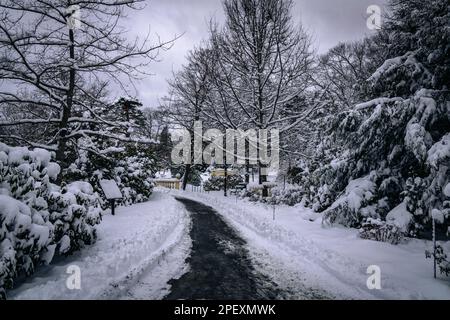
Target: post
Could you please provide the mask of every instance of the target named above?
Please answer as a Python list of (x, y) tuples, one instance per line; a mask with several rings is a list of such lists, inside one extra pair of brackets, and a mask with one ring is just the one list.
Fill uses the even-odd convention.
[(434, 277), (436, 280), (437, 276), (437, 270), (436, 272), (437, 267), (436, 258), (436, 229), (435, 220), (433, 216), (432, 219), (432, 223), (433, 241), (433, 250), (434, 268)]
[(273, 204), (273, 219), (275, 222), (275, 213), (276, 209), (275, 204)]
[(111, 207), (111, 213), (114, 217), (115, 213), (115, 199), (111, 199), (110, 201)]
[(224, 196), (227, 197), (227, 181), (228, 175), (227, 166), (225, 163), (224, 176)]

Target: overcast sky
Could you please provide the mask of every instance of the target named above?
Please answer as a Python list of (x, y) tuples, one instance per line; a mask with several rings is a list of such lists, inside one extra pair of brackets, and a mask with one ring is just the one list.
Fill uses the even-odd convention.
[[(170, 50), (161, 54), (159, 58), (161, 61), (150, 66), (150, 70), (154, 75), (139, 82), (137, 86), (137, 96), (147, 107), (156, 107), (160, 98), (167, 94), (167, 79), (171, 77), (173, 71), (179, 70), (184, 63), (187, 52), (207, 38), (207, 24), (211, 17), (215, 17), (217, 21), (223, 22), (223, 12), (221, 0), (149, 0), (145, 9), (137, 12), (130, 12), (127, 23), (131, 32), (130, 36), (136, 34), (141, 36), (146, 35), (150, 27), (151, 34), (157, 35), (163, 40), (170, 40), (176, 35), (184, 35), (176, 41)], [(366, 11), (369, 5), (376, 4), (382, 8), (386, 0), (294, 0), (295, 7), (292, 15), (297, 22), (302, 24), (313, 37), (315, 46), (320, 54), (342, 41), (356, 40), (371, 32), (366, 25), (367, 16)]]

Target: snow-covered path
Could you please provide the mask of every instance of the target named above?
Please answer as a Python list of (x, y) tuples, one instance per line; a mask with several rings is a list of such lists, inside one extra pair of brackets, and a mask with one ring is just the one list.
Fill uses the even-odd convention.
[[(251, 274), (250, 284), (245, 289), (251, 291), (236, 293), (236, 297), (252, 298), (252, 288), (261, 291), (254, 279), (265, 279), (258, 284), (269, 285), (264, 297), (271, 298), (275, 290), (279, 298), (296, 299), (334, 298), (341, 299), (450, 299), (450, 284), (448, 279), (432, 279), (432, 262), (423, 256), (429, 242), (413, 240), (399, 246), (359, 239), (356, 230), (341, 228), (323, 228), (317, 218), (313, 212), (304, 208), (278, 207), (273, 221), (272, 207), (224, 197), (217, 193), (210, 194), (157, 190), (149, 202), (126, 208), (119, 208), (116, 216), (106, 216), (98, 228), (99, 239), (96, 244), (70, 257), (56, 261), (50, 266), (40, 268), (36, 274), (8, 293), (9, 299), (154, 299), (201, 298), (201, 294), (224, 288), (223, 297), (233, 298), (227, 280), (213, 279), (193, 283), (191, 277), (195, 268), (193, 258), (203, 259), (201, 255), (195, 256), (195, 251), (206, 249), (205, 241), (224, 245), (210, 247), (218, 260), (231, 258), (231, 264), (237, 263), (236, 268), (227, 268), (226, 262), (222, 269), (242, 272), (245, 277)], [(183, 204), (177, 201), (173, 196), (179, 196), (199, 202), (212, 207), (214, 220), (194, 221), (204, 206), (193, 204), (189, 213)], [(381, 268), (382, 290), (369, 290), (366, 284), (368, 277), (367, 268), (373, 264)], [(69, 290), (65, 282), (72, 276), (66, 270), (75, 265), (81, 271), (81, 290)], [(211, 223), (216, 224), (216, 228), (229, 230), (225, 232), (211, 228), (210, 234), (202, 237), (200, 233), (208, 229)], [(243, 255), (221, 255), (237, 246)], [(231, 241), (214, 241), (216, 232), (218, 237), (226, 238)], [(197, 233), (192, 233), (194, 223), (199, 229)], [(203, 298), (216, 297), (210, 293)]]
[(255, 270), (249, 257), (245, 242), (231, 227), (224, 222), (222, 218), (213, 208), (194, 201), (181, 198), (176, 198), (184, 204), (191, 215), (192, 227), (190, 234), (193, 242), (192, 252), (188, 260), (190, 266), (189, 271), (179, 279), (171, 282), (171, 293), (165, 298), (171, 300), (197, 300), (201, 299), (226, 300), (254, 300), (283, 298), (282, 293), (270, 279)]
[[(168, 280), (179, 277), (186, 271), (185, 261), (190, 252), (191, 242), (188, 234), (190, 221), (184, 206), (176, 201), (172, 196), (162, 192), (155, 192), (149, 202), (118, 209), (115, 216), (105, 216), (102, 222), (98, 227), (98, 240), (96, 244), (83, 250), (75, 255), (55, 262), (50, 266), (41, 268), (34, 276), (8, 293), (8, 299), (162, 299), (169, 291)], [(65, 283), (71, 275), (66, 273), (70, 266), (78, 267), (81, 275), (81, 290), (69, 290)]]
[[(384, 243), (360, 239), (357, 234), (357, 230), (337, 227), (329, 228), (322, 227), (320, 218), (310, 210), (302, 207), (278, 207), (275, 212), (275, 220), (273, 220), (273, 207), (236, 199), (232, 197), (225, 198), (221, 193), (189, 193), (181, 193), (185, 197), (213, 206), (247, 243), (249, 253), (257, 270), (271, 278), (279, 287), (292, 294), (287, 298), (294, 299), (314, 298), (314, 296), (327, 296), (338, 299), (450, 299), (450, 281), (441, 277), (435, 281), (432, 275), (432, 260), (425, 260), (425, 249), (430, 249), (430, 242), (412, 239), (407, 243), (396, 246)], [(367, 281), (370, 276), (367, 272), (369, 266), (380, 266), (382, 290), (368, 290)], [(309, 296), (304, 293), (309, 292)]]

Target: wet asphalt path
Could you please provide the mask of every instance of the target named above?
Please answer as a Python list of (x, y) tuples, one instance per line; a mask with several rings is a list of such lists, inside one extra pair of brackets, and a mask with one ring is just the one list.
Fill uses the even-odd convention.
[(194, 201), (182, 198), (177, 198), (191, 214), (192, 226), (190, 233), (193, 244), (191, 256), (186, 261), (190, 267), (189, 271), (179, 279), (169, 281), (172, 286), (171, 293), (164, 298), (170, 300), (186, 299), (191, 300), (205, 299), (210, 300), (243, 300), (276, 299), (280, 293), (275, 284), (263, 275), (255, 271), (249, 258), (245, 242), (220, 216), (213, 208)]

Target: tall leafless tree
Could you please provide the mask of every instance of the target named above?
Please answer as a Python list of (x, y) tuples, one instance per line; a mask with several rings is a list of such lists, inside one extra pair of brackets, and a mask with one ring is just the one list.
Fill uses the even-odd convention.
[[(286, 109), (294, 99), (306, 92), (311, 85), (311, 72), (313, 64), (313, 55), (310, 38), (300, 26), (294, 25), (291, 15), (292, 1), (288, 0), (224, 0), (226, 20), (224, 29), (212, 28), (212, 41), (214, 50), (220, 56), (217, 60), (219, 78), (220, 94), (230, 101), (229, 108), (237, 108), (240, 119), (244, 119), (248, 126), (259, 129), (279, 128), (281, 134), (298, 125), (307, 117), (313, 106), (306, 106), (286, 114)], [(260, 164), (260, 183), (265, 182), (267, 178), (264, 166)]]
[(142, 40), (128, 41), (125, 36), (126, 30), (120, 25), (125, 15), (125, 9), (140, 10), (144, 4), (144, 0), (101, 0), (97, 1), (77, 0), (0, 0), (0, 108), (19, 109), (25, 106), (36, 109), (43, 108), (47, 111), (31, 116), (9, 119), (7, 114), (3, 114), (0, 124), (1, 128), (29, 125), (36, 126), (38, 131), (43, 125), (52, 127), (51, 136), (40, 139), (36, 138), (28, 140), (21, 135), (3, 135), (2, 139), (12, 139), (29, 145), (42, 147), (56, 152), (56, 158), (63, 168), (67, 165), (65, 161), (65, 153), (71, 141), (81, 137), (85, 138), (106, 136), (126, 142), (132, 140), (125, 136), (112, 136), (107, 132), (87, 130), (85, 124), (93, 123), (114, 126), (128, 125), (123, 123), (107, 123), (91, 106), (95, 104), (105, 105), (107, 89), (112, 86), (124, 88), (124, 81), (133, 80), (147, 74), (146, 67), (155, 60), (160, 50), (164, 50), (170, 47), (171, 41), (151, 43), (148, 37)]
[[(194, 126), (196, 122), (202, 119), (202, 113), (211, 90), (211, 81), (210, 77), (211, 73), (210, 67), (211, 65), (210, 60), (211, 56), (209, 50), (199, 48), (190, 52), (187, 58), (187, 64), (178, 73), (174, 74), (173, 79), (169, 81), (170, 93), (170, 97), (165, 99), (166, 107), (166, 113), (171, 121), (179, 128), (183, 128), (190, 132), (192, 139), (194, 139)], [(183, 179), (183, 189), (186, 189), (187, 184), (192, 165), (192, 163), (185, 164), (185, 171)], [(195, 153), (193, 149), (191, 155), (193, 157)]]

